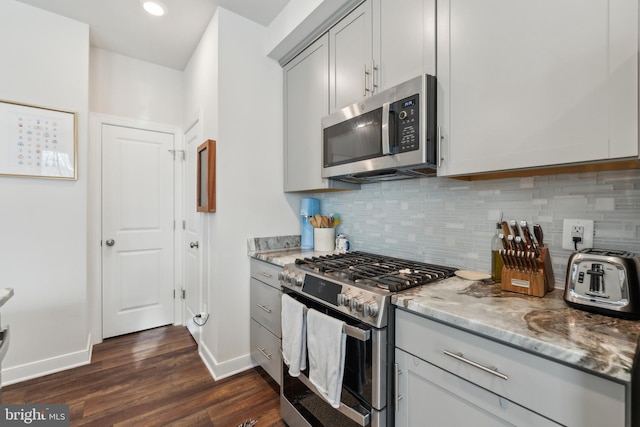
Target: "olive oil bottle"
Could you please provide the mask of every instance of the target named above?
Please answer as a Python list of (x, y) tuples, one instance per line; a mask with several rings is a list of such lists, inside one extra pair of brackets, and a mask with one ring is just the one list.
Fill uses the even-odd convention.
[(491, 243), (491, 269), (492, 279), (497, 283), (501, 283), (501, 275), (503, 267), (503, 260), (500, 254), (500, 251), (503, 247), (501, 240), (499, 236), (502, 230), (501, 225), (498, 221), (496, 224), (496, 230)]

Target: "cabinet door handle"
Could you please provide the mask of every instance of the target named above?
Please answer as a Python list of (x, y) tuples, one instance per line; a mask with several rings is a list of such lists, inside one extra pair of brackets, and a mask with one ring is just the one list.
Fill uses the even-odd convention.
[(260, 271), (257, 273), (263, 276), (268, 278), (272, 278), (273, 276), (271, 274), (264, 272)]
[(267, 360), (271, 360), (272, 356), (271, 354), (266, 353), (265, 349), (263, 348), (258, 348), (258, 350)]
[(365, 63), (364, 68), (364, 90), (363, 95), (365, 98), (370, 90), (367, 86), (367, 82), (369, 74), (370, 74), (367, 69), (367, 65)]
[(451, 352), (447, 350), (443, 350), (443, 353), (448, 356), (479, 369), (496, 376), (504, 380), (508, 380), (508, 376), (502, 373), (498, 372), (497, 368), (493, 368), (487, 367), (464, 357), (463, 353), (457, 353)]
[(260, 308), (264, 311), (270, 314), (271, 312), (272, 314), (272, 310), (265, 306), (261, 304), (257, 304), (258, 307)]
[(441, 167), (443, 158), (442, 155), (442, 140), (443, 138), (441, 132), (441, 128), (439, 125), (437, 128), (437, 136), (436, 134), (437, 142), (437, 168)]
[(403, 397), (399, 392), (399, 375), (403, 373), (404, 372), (400, 370), (398, 363), (394, 363), (394, 378), (395, 400), (395, 409), (396, 413), (399, 412), (399, 403), (403, 398)]
[(376, 83), (376, 71), (378, 71), (378, 67), (376, 67), (375, 63), (372, 58), (371, 65), (371, 92), (373, 95), (378, 87)]

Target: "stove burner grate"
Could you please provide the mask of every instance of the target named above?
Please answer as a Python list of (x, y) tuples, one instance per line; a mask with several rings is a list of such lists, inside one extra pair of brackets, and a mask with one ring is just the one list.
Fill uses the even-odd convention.
[(336, 254), (300, 259), (294, 262), (301, 267), (341, 279), (352, 281), (369, 286), (374, 286), (394, 292), (422, 285), (453, 276), (456, 269), (448, 267), (406, 260), (362, 252), (351, 252), (340, 254)]

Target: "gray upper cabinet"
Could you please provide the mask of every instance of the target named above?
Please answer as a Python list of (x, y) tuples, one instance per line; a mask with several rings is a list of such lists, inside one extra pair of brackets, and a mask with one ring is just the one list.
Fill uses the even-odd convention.
[(335, 188), (358, 188), (358, 186), (321, 178), (322, 148), (321, 118), (329, 113), (329, 65), (329, 50), (328, 35), (325, 34), (284, 66), (284, 192), (325, 190)]
[(375, 68), (373, 53), (373, 41), (372, 24), (373, 0), (367, 0), (355, 9), (329, 30), (330, 56), (330, 112), (336, 111), (372, 94), (374, 90)]
[(443, 163), (438, 175), (451, 176), (489, 172), (638, 158), (638, 1), (565, 0), (561, 2), (518, 0), (439, 0), (437, 12), (438, 121), (440, 126)]
[(334, 112), (359, 100), (406, 81), (425, 72), (435, 75), (435, 0), (366, 0), (329, 30), (330, 46), (330, 112)]
[(435, 0), (380, 0), (379, 13), (374, 15), (374, 45), (379, 44), (379, 50), (374, 47), (374, 51), (379, 51), (379, 59), (375, 61), (378, 69), (376, 74), (378, 89), (383, 90), (397, 85), (425, 73), (436, 75), (436, 19)]

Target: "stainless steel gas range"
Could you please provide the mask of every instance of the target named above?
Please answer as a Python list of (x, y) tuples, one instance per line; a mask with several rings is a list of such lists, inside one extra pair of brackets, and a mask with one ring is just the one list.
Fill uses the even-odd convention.
[(298, 377), (289, 376), (287, 366), (283, 366), (283, 374), (281, 390), (281, 416), (289, 426), (361, 426), (388, 427), (393, 425), (393, 409), (390, 405), (393, 381), (392, 371), (394, 341), (393, 336), (393, 311), (391, 305), (392, 294), (417, 286), (426, 284), (453, 276), (457, 269), (362, 252), (349, 252), (296, 260), (294, 264), (286, 265), (280, 275), (280, 281), (284, 292), (308, 307), (345, 322), (346, 346), (345, 363), (340, 405), (336, 410), (322, 399), (313, 385), (308, 379), (308, 368)]

